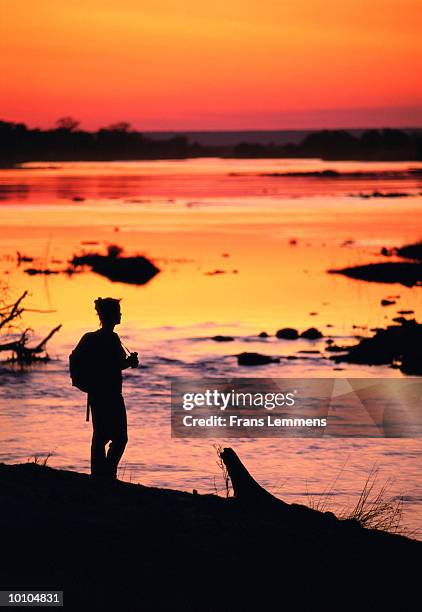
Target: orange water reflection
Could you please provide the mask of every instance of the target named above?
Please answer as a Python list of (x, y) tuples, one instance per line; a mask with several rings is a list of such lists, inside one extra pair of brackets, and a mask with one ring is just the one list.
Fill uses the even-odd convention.
[[(198, 161), (183, 165), (185, 175), (206, 193), (193, 203), (187, 195), (175, 196), (180, 186), (173, 169), (160, 169), (161, 188), (166, 199), (147, 192), (148, 201), (127, 203), (125, 193), (116, 200), (94, 198), (92, 193), (84, 202), (61, 201), (54, 189), (45, 189), (42, 170), (19, 171), (35, 196), (24, 206), (12, 194), (0, 207), (0, 270), (13, 296), (27, 288), (31, 290), (30, 306), (57, 311), (50, 315), (28, 313), (24, 320), (41, 335), (61, 321), (63, 329), (50, 343), (50, 351), (55, 360), (26, 374), (2, 372), (0, 395), (2, 443), (1, 459), (8, 461), (25, 460), (28, 456), (53, 451), (52, 465), (87, 470), (90, 429), (83, 422), (83, 397), (68, 385), (67, 354), (83, 332), (98, 325), (92, 305), (96, 296), (121, 296), (124, 318), (120, 331), (129, 347), (139, 351), (148, 369), (128, 373), (126, 387), (131, 439), (125, 456), (126, 476), (144, 483), (210, 491), (217, 473), (210, 441), (171, 440), (168, 407), (168, 380), (171, 375), (214, 376), (220, 375), (245, 376), (251, 372), (237, 366), (235, 354), (247, 349), (273, 355), (288, 355), (304, 349), (324, 350), (324, 341), (317, 343), (252, 339), (262, 329), (272, 334), (283, 325), (303, 329), (314, 325), (339, 341), (351, 341), (354, 334), (366, 334), (371, 327), (384, 326), (401, 309), (414, 310), (416, 319), (422, 312), (422, 289), (359, 282), (325, 273), (328, 268), (382, 260), (379, 248), (419, 240), (422, 197), (363, 200), (338, 193), (338, 183), (330, 195), (294, 198), (252, 193), (238, 183), (234, 197), (216, 195), (220, 187), (208, 160), (198, 171)], [(289, 499), (302, 501), (305, 488), (321, 491), (329, 485), (348, 457), (337, 501), (344, 503), (355, 495), (372, 463), (378, 462), (385, 477), (396, 476), (396, 492), (411, 492), (407, 505), (409, 521), (413, 526), (420, 524), (422, 494), (419, 475), (421, 443), (413, 440), (285, 440), (239, 441), (235, 446), (262, 482)], [(104, 249), (109, 243), (118, 243), (129, 253), (145, 253), (163, 270), (143, 288), (113, 283), (92, 273), (28, 277), (15, 261), (16, 249), (35, 258), (34, 265), (62, 270), (73, 253), (84, 248)], [(302, 356), (295, 361), (267, 367), (256, 374), (266, 376), (401, 376), (397, 370), (359, 366), (336, 372), (332, 363), (321, 355)], [(234, 335), (235, 342), (219, 344), (209, 338), (221, 333)], [(400, 295), (395, 306), (381, 307), (382, 297)], [(0, 171), (0, 185), (11, 181), (11, 171)], [(83, 166), (71, 170), (77, 172), (90, 176), (91, 168)], [(104, 177), (114, 173), (107, 163), (100, 168)], [(99, 245), (82, 245), (95, 240)]]

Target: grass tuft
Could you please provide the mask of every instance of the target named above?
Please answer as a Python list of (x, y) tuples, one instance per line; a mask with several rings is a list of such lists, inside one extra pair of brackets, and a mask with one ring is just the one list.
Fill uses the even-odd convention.
[(344, 519), (355, 520), (363, 527), (393, 533), (399, 533), (404, 534), (406, 531), (402, 524), (403, 516), (403, 496), (391, 496), (389, 492), (392, 483), (392, 479), (387, 479), (382, 485), (378, 486), (379, 468), (373, 467), (367, 477), (362, 490), (355, 505), (351, 510), (347, 510), (342, 513), (340, 518)]
[(310, 508), (323, 512), (330, 511), (334, 512), (340, 520), (353, 520), (359, 523), (364, 528), (404, 535), (411, 537), (416, 534), (403, 525), (404, 495), (393, 495), (389, 493), (394, 479), (387, 479), (383, 484), (379, 484), (379, 470), (375, 465), (370, 471), (364, 483), (363, 487), (355, 504), (352, 508), (334, 509), (330, 499), (335, 496), (335, 488), (343, 468), (330, 486), (321, 494), (317, 496), (309, 494), (306, 489), (307, 504)]
[(212, 444), (215, 450), (218, 458), (216, 462), (221, 472), (223, 480), (223, 489), (217, 487), (216, 479), (214, 477), (214, 490), (215, 494), (219, 496), (222, 491), (224, 497), (227, 498), (232, 497), (233, 493), (231, 481), (226, 466), (222, 460), (221, 455), (223, 451), (223, 446), (216, 444)]
[(33, 457), (28, 457), (27, 462), (42, 466), (42, 467), (46, 467), (49, 460), (53, 453), (49, 452), (46, 456), (37, 455), (31, 456)]

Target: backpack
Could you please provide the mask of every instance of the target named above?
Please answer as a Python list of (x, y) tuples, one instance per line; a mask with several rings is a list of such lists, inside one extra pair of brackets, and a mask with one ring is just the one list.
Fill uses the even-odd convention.
[[(83, 392), (88, 394), (89, 390), (90, 384), (90, 374), (86, 359), (84, 356), (84, 352), (76, 347), (69, 356), (69, 370), (72, 383), (72, 386), (74, 386)], [(86, 421), (89, 421), (90, 404), (88, 395), (87, 396)]]
[(83, 392), (88, 393), (89, 387), (89, 373), (83, 358), (81, 352), (74, 350), (69, 357), (69, 369), (72, 385), (76, 387)]

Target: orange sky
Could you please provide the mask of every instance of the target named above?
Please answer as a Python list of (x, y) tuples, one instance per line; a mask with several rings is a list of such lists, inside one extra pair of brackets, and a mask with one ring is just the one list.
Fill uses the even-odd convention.
[(422, 125), (422, 0), (20, 0), (0, 0), (1, 19), (0, 30), (0, 117), (9, 120), (22, 120), (31, 125), (50, 126), (58, 116), (71, 114), (81, 120), (84, 127), (93, 128), (125, 119), (140, 129), (258, 129)]

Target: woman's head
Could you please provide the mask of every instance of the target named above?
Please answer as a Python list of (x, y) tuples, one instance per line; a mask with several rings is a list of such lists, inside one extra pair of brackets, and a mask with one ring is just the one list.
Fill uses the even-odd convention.
[(98, 297), (94, 302), (96, 311), (103, 326), (113, 326), (121, 322), (121, 317), (120, 300), (118, 299), (107, 297), (109, 298), (102, 298)]

